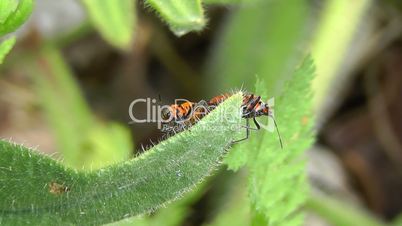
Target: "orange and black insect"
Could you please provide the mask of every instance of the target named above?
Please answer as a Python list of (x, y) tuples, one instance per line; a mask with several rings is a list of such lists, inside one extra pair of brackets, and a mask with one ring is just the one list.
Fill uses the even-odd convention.
[(205, 101), (201, 101), (197, 103), (188, 101), (182, 102), (184, 103), (171, 105), (167, 108), (164, 108), (162, 112), (161, 119), (163, 120), (163, 124), (166, 125), (162, 131), (167, 132), (173, 132), (175, 133), (183, 130), (193, 125), (197, 122), (207, 114), (209, 113), (209, 109), (208, 105)]
[[(181, 131), (193, 125), (221, 103), (231, 96), (231, 94), (226, 93), (212, 98), (207, 102), (205, 101), (201, 101), (197, 103), (188, 101), (186, 101), (180, 104), (174, 104), (163, 110), (161, 117), (164, 121), (165, 128), (162, 131), (171, 133)], [(283, 146), (281, 137), (270, 107), (268, 104), (261, 101), (261, 97), (253, 94), (244, 94), (241, 107), (242, 111), (242, 117), (246, 119), (246, 137), (234, 142), (239, 142), (249, 138), (250, 130), (260, 130), (261, 128), (256, 118), (264, 115), (272, 118), (276, 128), (281, 147)], [(250, 127), (249, 119), (252, 118), (256, 128)]]
[[(261, 127), (255, 117), (263, 116), (264, 115), (272, 118), (277, 132), (281, 147), (283, 147), (282, 140), (278, 128), (277, 124), (273, 116), (270, 106), (262, 101), (261, 100), (261, 96), (257, 96), (253, 94), (243, 94), (243, 99), (241, 107), (242, 111), (242, 117), (246, 119), (246, 137), (236, 141), (237, 142), (245, 140), (249, 138), (250, 130), (260, 130)], [(215, 107), (232, 95), (227, 93), (211, 98), (208, 102), (209, 107)], [(252, 118), (256, 128), (251, 128), (248, 120)]]

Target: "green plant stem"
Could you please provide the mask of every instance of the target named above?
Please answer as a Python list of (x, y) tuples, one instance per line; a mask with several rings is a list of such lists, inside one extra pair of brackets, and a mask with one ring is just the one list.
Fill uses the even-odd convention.
[(358, 209), (355, 207), (349, 206), (344, 202), (338, 201), (333, 198), (315, 195), (308, 198), (305, 206), (307, 209), (320, 216), (332, 225), (335, 226), (387, 226), (388, 224), (382, 222), (371, 215)]
[(61, 48), (66, 46), (76, 40), (88, 34), (93, 31), (95, 30), (89, 20), (87, 20), (82, 22), (79, 26), (70, 31), (61, 34), (47, 41), (50, 43)]
[(187, 62), (180, 55), (172, 45), (167, 36), (163, 31), (158, 28), (154, 30), (155, 33), (150, 43), (152, 51), (158, 59), (166, 68), (174, 78), (181, 86), (188, 93), (193, 93), (195, 97), (201, 91), (196, 87), (199, 87), (201, 77), (197, 71), (193, 70)]
[[(352, 40), (358, 30), (356, 29), (362, 21), (363, 17), (370, 5), (372, 0), (357, 0), (353, 1), (345, 0), (331, 0), (326, 3), (327, 4), (323, 14), (322, 22), (319, 26), (316, 37), (312, 45), (312, 54), (316, 64), (317, 76), (313, 82), (315, 107), (317, 111), (321, 111), (327, 108), (324, 104), (329, 88), (333, 87), (336, 74), (337, 74), (350, 46)], [(340, 78), (336, 78), (339, 83)]]

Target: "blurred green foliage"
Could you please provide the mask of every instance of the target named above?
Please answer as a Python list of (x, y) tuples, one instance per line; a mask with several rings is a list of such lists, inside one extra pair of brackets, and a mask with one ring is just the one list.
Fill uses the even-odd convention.
[(33, 7), (33, 3), (32, 0), (22, 0), (18, 1), (14, 0), (2, 0), (0, 3), (0, 36), (2, 36), (13, 31), (14, 31), (26, 21), (30, 15)]
[(204, 0), (203, 3), (208, 4), (237, 4), (242, 2), (246, 2), (243, 0)]
[[(250, 140), (236, 145), (224, 160), (229, 169), (237, 170), (246, 165), (248, 170), (248, 179), (240, 178), (237, 184), (221, 184), (227, 192), (227, 198), (217, 201), (217, 215), (204, 224), (209, 226), (232, 225), (303, 225), (304, 205), (336, 226), (368, 225), (375, 226), (386, 225), (372, 217), (350, 208), (345, 210), (342, 203), (310, 196), (305, 174), (304, 152), (314, 140), (312, 109), (312, 89), (318, 93), (314, 96), (316, 100), (325, 96), (332, 77), (335, 73), (365, 9), (369, 6), (371, 0), (360, 0), (352, 4), (345, 0), (328, 1), (317, 33), (312, 32), (310, 1), (304, 0), (273, 1), (249, 0), (144, 0), (145, 5), (153, 9), (177, 36), (204, 29), (207, 25), (203, 4), (230, 4), (233, 10), (224, 23), (211, 51), (206, 69), (208, 91), (211, 95), (242, 87), (259, 95), (265, 100), (269, 97), (276, 97), (275, 115), (284, 144), (284, 150), (280, 150), (277, 134), (260, 131), (258, 135), (252, 132)], [(189, 132), (182, 133), (162, 143), (135, 159), (106, 168), (101, 167), (129, 159), (134, 144), (127, 127), (111, 122), (104, 122), (97, 118), (89, 107), (57, 45), (51, 45), (45, 41), (38, 51), (39, 57), (30, 63), (28, 69), (33, 78), (42, 107), (52, 128), (65, 164), (78, 169), (100, 169), (89, 172), (79, 172), (65, 168), (49, 158), (35, 154), (23, 147), (4, 142), (0, 142), (0, 180), (9, 182), (0, 186), (2, 203), (0, 223), (16, 222), (20, 223), (30, 221), (42, 225), (70, 222), (89, 224), (111, 222), (134, 215), (147, 213), (163, 205), (166, 201), (179, 198), (218, 165), (227, 145), (236, 134), (228, 130), (219, 135), (201, 133), (200, 127), (215, 123), (212, 119), (203, 120)], [(87, 10), (90, 21), (106, 41), (120, 50), (129, 50), (136, 34), (137, 13), (135, 0), (110, 1), (81, 0)], [(176, 226), (182, 225), (186, 217), (191, 214), (191, 206), (202, 197), (208, 185), (208, 180), (184, 198), (171, 204), (152, 215), (118, 222), (112, 225)], [(29, 16), (33, 8), (32, 0), (1, 0), (0, 5), (0, 36), (16, 30)], [(312, 59), (306, 56), (309, 52), (306, 47), (313, 34), (318, 34), (312, 45), (318, 71), (313, 88), (311, 82), (315, 73)], [(15, 37), (10, 37), (0, 44), (0, 64), (15, 42)], [(49, 193), (49, 185), (52, 181), (69, 188), (57, 195)], [(66, 211), (64, 207), (78, 206), (83, 208), (76, 212)], [(333, 42), (332, 36), (339, 34), (337, 42)], [(217, 117), (214, 112), (211, 117)]]
[(402, 214), (400, 214), (396, 219), (395, 221), (394, 219), (393, 225), (396, 226), (402, 226)]
[(14, 0), (2, 0), (0, 3), (0, 64), (3, 62), (4, 58), (7, 54), (12, 48), (16, 41), (16, 38), (13, 36), (6, 39), (2, 41), (1, 37), (6, 34), (14, 31), (26, 21), (30, 15), (32, 10), (33, 6), (32, 0), (22, 0), (18, 1)]
[(15, 11), (18, 6), (18, 1), (9, 0), (5, 0), (0, 2), (0, 24), (4, 26), (4, 23), (13, 12), (15, 12)]
[(390, 224), (383, 222), (371, 215), (367, 212), (360, 210), (352, 205), (346, 205), (342, 202), (333, 198), (316, 195), (309, 198), (306, 204), (307, 208), (308, 208), (318, 215), (322, 217), (329, 223), (334, 226), (353, 226), (357, 225), (372, 226), (390, 226)]
[(204, 28), (206, 24), (206, 20), (204, 16), (204, 12), (202, 6), (202, 0), (145, 0), (146, 4), (155, 9), (162, 19), (168, 24), (170, 28), (176, 35), (181, 36), (191, 31), (199, 31)]
[(223, 91), (242, 87), (248, 90), (253, 90), (256, 75), (266, 80), (265, 88), (270, 96), (279, 93), (280, 87), (293, 71), (296, 65), (301, 62), (302, 56), (305, 54), (302, 47), (306, 42), (311, 27), (309, 15), (308, 1), (291, 0), (289, 1), (265, 1), (253, 4), (240, 5), (239, 9), (230, 16), (229, 21), (223, 28), (224, 33), (219, 37), (212, 56), (209, 58), (208, 75), (208, 81), (214, 80), (213, 84), (208, 83), (208, 87), (214, 94), (218, 90)]
[(247, 195), (247, 179), (242, 175), (238, 175), (234, 180), (229, 186), (225, 187), (225, 194), (227, 197), (222, 200), (220, 200), (223, 204), (217, 213), (216, 217), (210, 222), (203, 225), (206, 226), (224, 226), (228, 225), (235, 226), (239, 226), (250, 225), (251, 219), (251, 214), (250, 216), (251, 209), (249, 205), (248, 206), (249, 201)]
[(135, 1), (131, 0), (120, 0), (116, 1), (104, 0), (81, 0), (86, 8), (91, 21), (96, 28), (105, 39), (111, 44), (120, 49), (125, 50), (129, 49), (133, 41), (136, 28), (136, 18), (137, 20), (136, 12)]
[[(317, 65), (317, 77), (313, 83), (313, 88), (315, 92), (314, 99), (316, 110), (322, 110), (328, 108), (325, 104), (326, 95), (331, 92), (330, 88), (339, 89), (336, 85), (335, 79), (339, 80), (339, 77), (335, 78), (340, 69), (339, 67), (345, 59), (345, 56), (349, 50), (353, 37), (358, 33), (358, 29), (356, 29), (362, 22), (363, 15), (370, 7), (372, 0), (358, 0), (352, 3), (347, 0), (333, 0), (328, 2), (323, 13), (323, 17), (320, 25), (317, 29), (317, 34), (312, 44), (312, 54)], [(336, 37), (336, 42), (334, 42), (334, 37)]]
[(11, 37), (0, 43), (0, 64), (2, 64), (7, 53), (11, 50), (14, 45), (16, 41), (16, 39), (15, 37)]
[(63, 157), (65, 164), (79, 169), (83, 167), (88, 169), (93, 168), (99, 168), (106, 165), (127, 160), (132, 152), (133, 148), (133, 143), (128, 129), (116, 123), (104, 123), (97, 120), (87, 105), (71, 72), (57, 49), (49, 45), (40, 50), (38, 59), (31, 66), (36, 84), (36, 89), (50, 124), (55, 134), (59, 150)]

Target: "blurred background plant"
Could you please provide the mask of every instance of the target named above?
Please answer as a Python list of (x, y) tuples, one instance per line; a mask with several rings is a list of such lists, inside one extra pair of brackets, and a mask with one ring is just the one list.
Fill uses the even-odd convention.
[[(162, 96), (162, 103), (169, 104), (176, 98), (199, 100), (242, 87), (266, 98), (280, 96), (277, 115), (279, 125), (287, 145), (298, 145), (278, 154), (280, 150), (275, 135), (261, 132), (234, 148), (224, 162), (231, 171), (222, 170), (184, 198), (148, 216), (113, 223), (119, 225), (298, 225), (303, 221), (305, 225), (384, 225), (395, 220), (402, 209), (402, 109), (400, 104), (402, 85), (401, 6), (398, 1), (343, 0), (309, 1), (288, 0), (284, 1), (199, 0), (141, 1), (128, 0), (108, 1), (36, 0), (1, 0), (0, 5), (0, 63), (13, 46), (0, 68), (0, 136), (28, 146), (34, 146), (77, 169), (91, 169), (126, 160), (163, 136), (153, 124), (129, 124), (128, 107), (131, 101), (137, 98)], [(298, 96), (289, 94), (293, 99), (287, 101), (284, 91), (290, 93), (299, 86), (308, 87), (312, 77), (298, 79), (294, 86), (283, 87), (293, 74), (313, 74), (312, 60), (306, 57), (310, 54), (315, 63), (315, 77), (312, 85), (315, 96)], [(313, 143), (311, 131), (297, 130), (300, 134), (292, 134), (290, 130), (303, 124), (312, 124), (315, 119), (316, 142), (306, 155), (302, 153)], [(312, 196), (291, 198), (290, 193), (308, 195), (307, 181), (304, 177), (304, 161), (308, 161), (308, 173)], [(306, 112), (313, 105), (315, 118), (296, 114)], [(299, 117), (294, 119), (282, 117), (284, 111), (291, 111)], [(27, 19), (33, 9), (29, 22), (16, 32), (2, 36), (13, 31)], [(306, 219), (298, 217), (302, 207), (310, 210)], [(145, 108), (133, 108), (140, 115), (145, 115)], [(285, 170), (294, 173), (296, 168), (297, 175), (284, 174)], [(321, 198), (322, 193), (333, 198)]]

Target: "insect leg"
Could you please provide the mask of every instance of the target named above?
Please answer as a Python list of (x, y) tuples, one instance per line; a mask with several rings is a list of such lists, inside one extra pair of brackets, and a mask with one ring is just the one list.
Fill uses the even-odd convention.
[(251, 126), (241, 126), (244, 128), (248, 128), (246, 129), (257, 131), (261, 129), (261, 128), (258, 122), (255, 117), (253, 117), (253, 121), (256, 126), (256, 128), (252, 128)]
[(237, 143), (243, 141), (243, 140), (247, 140), (249, 138), (250, 130), (249, 122), (249, 118), (246, 118), (246, 126), (243, 128), (246, 128), (246, 137), (235, 141), (233, 141), (233, 143)]
[(261, 128), (258, 122), (255, 117), (253, 117), (253, 121), (257, 128), (257, 130), (261, 130), (259, 129)]

